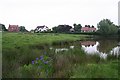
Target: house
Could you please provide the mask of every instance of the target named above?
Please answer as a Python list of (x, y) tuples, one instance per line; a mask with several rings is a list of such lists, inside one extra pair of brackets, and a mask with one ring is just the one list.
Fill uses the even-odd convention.
[(48, 27), (44, 25), (45, 26), (37, 26), (35, 30), (35, 32), (44, 32), (49, 30), (49, 28)]
[(81, 28), (81, 32), (95, 32), (96, 31), (96, 27), (95, 29), (92, 25), (92, 27), (88, 26), (83, 27)]
[(71, 27), (70, 32), (75, 32), (74, 28), (72, 28)]
[(10, 25), (9, 23), (8, 31), (11, 32), (19, 32), (19, 26), (17, 25)]
[(66, 32), (64, 33), (69, 32), (71, 31), (69, 30), (73, 27), (72, 26), (64, 24), (62, 25), (58, 25), (57, 28), (57, 32)]

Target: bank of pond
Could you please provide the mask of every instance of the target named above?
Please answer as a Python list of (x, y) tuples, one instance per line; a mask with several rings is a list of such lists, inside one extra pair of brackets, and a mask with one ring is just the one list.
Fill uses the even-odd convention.
[[(16, 44), (17, 46), (10, 47), (10, 44), (13, 44), (8, 40), (3, 42), (2, 65), (2, 74), (3, 78), (116, 78), (116, 80), (119, 76), (119, 70), (118, 72), (119, 64), (120, 50), (120, 46), (118, 45), (120, 42), (120, 40), (116, 38), (112, 39), (102, 39), (104, 38), (99, 39), (95, 39), (91, 38), (93, 39), (69, 40), (55, 41), (51, 42), (51, 44), (48, 43), (31, 45), (27, 46), (18, 46), (16, 42)], [(9, 47), (5, 46), (8, 45), (5, 43), (9, 43)], [(73, 35), (74, 37), (78, 37), (79, 36)]]

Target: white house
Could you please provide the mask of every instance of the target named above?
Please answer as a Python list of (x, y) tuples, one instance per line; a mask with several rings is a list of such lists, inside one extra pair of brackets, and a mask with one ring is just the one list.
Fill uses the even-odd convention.
[(35, 32), (44, 32), (49, 30), (49, 28), (48, 27), (44, 25), (45, 26), (37, 26), (35, 30)]

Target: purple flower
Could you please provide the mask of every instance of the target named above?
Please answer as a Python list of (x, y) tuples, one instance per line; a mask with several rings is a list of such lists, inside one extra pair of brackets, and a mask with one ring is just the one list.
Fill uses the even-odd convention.
[(44, 64), (48, 64), (48, 61), (45, 61)]
[(32, 61), (32, 64), (34, 64), (34, 61)]
[(39, 60), (39, 58), (36, 58), (36, 60)]
[(40, 56), (40, 60), (43, 60), (43, 56)]

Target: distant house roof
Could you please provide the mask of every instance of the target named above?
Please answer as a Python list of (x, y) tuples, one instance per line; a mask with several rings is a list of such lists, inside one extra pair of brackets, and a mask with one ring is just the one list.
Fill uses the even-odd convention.
[(97, 28), (87, 27), (82, 27), (81, 30), (86, 31), (95, 31), (96, 29)]
[(81, 30), (89, 30), (89, 27), (82, 27)]
[(46, 26), (37, 26), (37, 28), (44, 28)]

